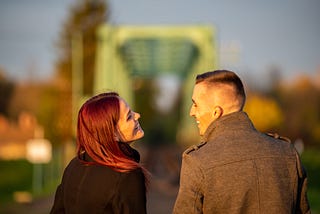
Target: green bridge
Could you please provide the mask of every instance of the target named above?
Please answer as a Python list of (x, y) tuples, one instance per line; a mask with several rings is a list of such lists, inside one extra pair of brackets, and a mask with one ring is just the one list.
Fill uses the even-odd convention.
[[(150, 79), (154, 79), (163, 76), (173, 76), (181, 82), (179, 93), (181, 97), (180, 108), (181, 117), (178, 122), (176, 141), (186, 144), (198, 138), (197, 129), (195, 123), (189, 115), (192, 91), (196, 74), (215, 69), (218, 62), (215, 31), (213, 27), (209, 25), (183, 26), (117, 26), (103, 25), (98, 32), (98, 42), (94, 84), (94, 93), (97, 93), (109, 90), (115, 90), (135, 109), (135, 99), (137, 95), (134, 92), (135, 78)], [(144, 112), (141, 112), (143, 119)]]

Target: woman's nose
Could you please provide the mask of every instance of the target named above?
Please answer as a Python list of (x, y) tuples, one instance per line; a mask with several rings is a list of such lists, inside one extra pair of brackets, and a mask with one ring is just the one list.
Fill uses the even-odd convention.
[(141, 115), (139, 113), (135, 112), (135, 120), (138, 120), (139, 119)]
[(195, 115), (194, 111), (194, 107), (192, 106), (191, 106), (189, 114), (191, 117)]

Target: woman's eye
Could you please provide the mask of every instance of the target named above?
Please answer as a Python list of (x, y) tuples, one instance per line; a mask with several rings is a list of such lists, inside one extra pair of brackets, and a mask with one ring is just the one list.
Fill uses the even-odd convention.
[(132, 113), (130, 113), (127, 118), (127, 121), (131, 119), (132, 119)]

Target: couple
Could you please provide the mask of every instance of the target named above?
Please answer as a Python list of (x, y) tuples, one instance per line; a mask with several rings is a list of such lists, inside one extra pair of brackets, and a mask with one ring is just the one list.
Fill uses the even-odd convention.
[[(242, 111), (246, 98), (242, 82), (238, 76), (233, 72), (225, 70), (217, 70), (197, 75), (194, 87), (190, 115), (195, 117), (203, 143), (191, 147), (183, 153), (179, 192), (175, 204), (173, 213), (296, 213), (310, 213), (306, 192), (307, 179), (298, 154), (290, 143), (277, 135), (271, 136), (258, 132), (254, 127), (246, 113)], [(65, 170), (61, 183), (57, 189), (51, 213), (134, 213), (141, 214), (146, 213), (146, 185), (148, 181), (148, 171), (139, 164), (139, 153), (129, 146), (130, 142), (143, 138), (144, 133), (138, 122), (140, 115), (130, 109), (127, 103), (116, 93), (111, 92), (98, 95), (88, 100), (81, 108), (78, 116), (77, 139), (77, 156), (69, 164)]]

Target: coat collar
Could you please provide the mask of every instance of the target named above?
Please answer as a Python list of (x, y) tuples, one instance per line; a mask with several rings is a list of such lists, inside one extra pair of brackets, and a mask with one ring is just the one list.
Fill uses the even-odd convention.
[(254, 126), (246, 113), (242, 111), (238, 111), (240, 112), (235, 112), (225, 115), (214, 121), (210, 124), (204, 134), (201, 138), (201, 142), (207, 142), (214, 134), (216, 132), (220, 130), (229, 130), (250, 129), (255, 129)]
[[(140, 162), (140, 155), (138, 151), (131, 147), (128, 143), (118, 142), (119, 147), (122, 152), (129, 158), (134, 161), (138, 163)], [(80, 154), (79, 159), (85, 162), (96, 163), (93, 158), (91, 158), (87, 152), (82, 152), (84, 153)]]

